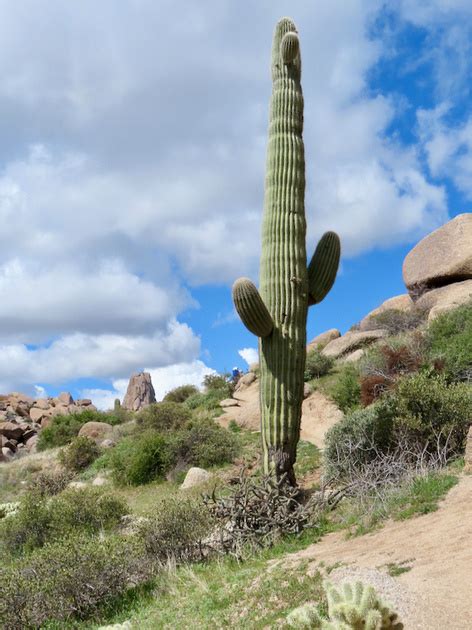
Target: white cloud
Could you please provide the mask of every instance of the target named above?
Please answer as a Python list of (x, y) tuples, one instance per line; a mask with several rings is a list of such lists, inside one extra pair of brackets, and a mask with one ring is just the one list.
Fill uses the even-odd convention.
[(253, 348), (244, 348), (238, 351), (238, 353), (243, 359), (247, 364), (249, 366), (259, 361), (259, 357), (257, 349)]
[[(162, 400), (166, 393), (172, 389), (181, 385), (192, 384), (200, 389), (205, 375), (217, 373), (213, 369), (208, 367), (201, 360), (196, 360), (190, 363), (184, 363), (167, 366), (163, 368), (145, 368), (145, 371), (150, 373), (157, 400)], [(115, 379), (112, 384), (114, 389), (86, 389), (82, 390), (81, 395), (85, 398), (90, 398), (99, 409), (112, 409), (115, 398), (119, 398), (122, 402), (126, 392), (128, 383), (128, 379)]]

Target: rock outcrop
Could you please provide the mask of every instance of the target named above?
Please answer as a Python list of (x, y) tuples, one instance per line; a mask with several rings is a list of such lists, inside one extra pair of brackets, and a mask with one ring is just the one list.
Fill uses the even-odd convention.
[(432, 321), (440, 314), (455, 308), (472, 300), (472, 279), (459, 282), (426, 292), (417, 300), (416, 304), (419, 308), (428, 312), (428, 322)]
[(349, 331), (337, 339), (335, 339), (326, 345), (322, 352), (326, 356), (331, 357), (336, 359), (353, 352), (358, 349), (378, 341), (387, 335), (386, 331), (382, 330), (374, 330), (372, 331), (359, 332), (357, 331)]
[(101, 444), (104, 440), (111, 439), (113, 431), (113, 426), (105, 422), (91, 421), (84, 424), (79, 431), (78, 435), (87, 437), (90, 439), (94, 440), (97, 444)]
[(86, 409), (97, 410), (89, 399), (74, 401), (69, 392), (63, 392), (56, 397), (34, 399), (26, 395), (16, 392), (6, 395), (0, 395), (0, 443), (1, 447), (0, 462), (6, 462), (17, 456), (35, 451), (38, 438), (38, 431), (48, 425), (56, 415), (67, 415), (73, 413), (78, 413)]
[(323, 348), (330, 342), (340, 337), (342, 335), (338, 329), (333, 328), (322, 333), (317, 336), (310, 341), (307, 346), (307, 351), (315, 349), (321, 350)]
[(130, 379), (125, 397), (123, 401), (123, 408), (133, 411), (137, 411), (156, 402), (155, 392), (152, 384), (151, 375), (145, 371), (141, 373), (133, 374)]
[(373, 310), (360, 321), (359, 328), (360, 331), (364, 331), (368, 330), (372, 324), (373, 319), (377, 316), (388, 311), (394, 310), (397, 311), (408, 312), (412, 310), (415, 304), (409, 294), (403, 294), (401, 295), (395, 296), (384, 301), (380, 306)]
[(410, 293), (416, 295), (425, 291), (465, 280), (472, 279), (472, 213), (459, 215), (421, 240), (407, 255), (403, 264), (403, 279)]
[(195, 467), (191, 467), (187, 473), (184, 481), (181, 486), (181, 489), (188, 489), (208, 482), (212, 477), (211, 473), (201, 468)]

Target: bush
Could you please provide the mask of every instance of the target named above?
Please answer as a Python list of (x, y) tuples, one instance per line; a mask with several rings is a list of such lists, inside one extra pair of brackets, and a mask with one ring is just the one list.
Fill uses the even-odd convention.
[(188, 384), (177, 387), (168, 392), (164, 397), (163, 402), (167, 402), (180, 403), (184, 402), (191, 396), (200, 393), (196, 386)]
[(0, 529), (3, 555), (24, 553), (43, 546), (45, 543), (65, 537), (75, 532), (92, 533), (102, 530), (108, 530), (118, 525), (121, 519), (128, 511), (125, 503), (121, 500), (98, 489), (75, 489), (70, 488), (51, 498), (44, 497), (32, 492), (25, 495), (16, 514), (1, 521)]
[(193, 410), (202, 409), (206, 411), (222, 411), (219, 403), (224, 399), (228, 397), (228, 391), (225, 389), (218, 389), (214, 390), (210, 390), (205, 393), (201, 393), (201, 392), (194, 394), (187, 399), (184, 404), (188, 409)]
[(0, 600), (0, 626), (6, 630), (19, 630), (44, 627), (48, 621), (62, 622), (60, 627), (70, 627), (71, 620), (88, 618), (105, 604), (123, 594), (132, 586), (146, 581), (151, 576), (151, 567), (139, 542), (135, 540), (111, 537), (104, 540), (74, 537), (66, 540), (51, 543), (9, 566), (0, 566), (0, 582), (2, 586), (2, 596)]
[(355, 411), (346, 416), (326, 433), (324, 457), (327, 476), (342, 480), (349, 478), (352, 470), (357, 470), (375, 460), (380, 454), (385, 452), (391, 447), (393, 440), (393, 418), (381, 403), (375, 403), (367, 408)]
[(191, 422), (187, 428), (176, 435), (172, 445), (172, 459), (174, 463), (191, 465), (205, 468), (229, 463), (235, 458), (239, 451), (238, 435), (225, 429), (210, 419), (201, 419)]
[(29, 488), (31, 491), (40, 496), (53, 496), (63, 491), (74, 477), (69, 471), (59, 470), (60, 471), (40, 472), (34, 477), (30, 483)]
[(344, 413), (354, 410), (360, 404), (360, 388), (359, 375), (355, 366), (348, 364), (343, 366), (343, 367), (336, 382), (328, 392), (333, 400)]
[(156, 508), (156, 513), (141, 524), (138, 533), (144, 543), (147, 553), (161, 562), (172, 559), (178, 562), (187, 562), (202, 559), (205, 554), (205, 547), (203, 540), (211, 535), (212, 521), (209, 511), (200, 500), (172, 497), (159, 502)]
[(432, 362), (440, 360), (444, 364), (445, 372), (450, 379), (457, 381), (461, 380), (472, 381), (472, 376), (472, 302), (439, 316), (429, 325), (426, 338), (429, 358)]
[(77, 436), (69, 445), (69, 446), (60, 451), (58, 458), (61, 464), (68, 470), (74, 472), (78, 472), (85, 469), (99, 457), (102, 451), (102, 450), (95, 442), (95, 441), (85, 436)]
[(87, 409), (81, 412), (67, 415), (58, 415), (52, 418), (51, 424), (40, 431), (38, 442), (38, 450), (45, 450), (45, 449), (67, 445), (71, 440), (77, 436), (82, 426), (88, 422), (105, 422), (113, 425), (122, 422), (123, 418), (119, 415), (111, 413), (106, 413)]
[(409, 443), (414, 447), (425, 449), (430, 453), (443, 451), (444, 457), (448, 458), (452, 455), (463, 452), (468, 427), (472, 424), (472, 388), (468, 385), (460, 383), (448, 384), (442, 376), (430, 376), (424, 372), (415, 375), (402, 378), (398, 381), (394, 392), (386, 400), (389, 412), (394, 417), (395, 431), (399, 434), (405, 435)]
[(380, 397), (383, 393), (387, 391), (389, 387), (392, 383), (386, 377), (379, 375), (370, 375), (362, 378), (360, 386), (361, 386), (361, 402), (363, 407), (367, 407)]
[(139, 436), (131, 436), (123, 439), (111, 450), (109, 461), (114, 481), (120, 485), (137, 485), (144, 484), (163, 477), (171, 464), (168, 441), (160, 434), (148, 431)]
[(139, 425), (143, 425), (145, 429), (151, 429), (160, 432), (174, 431), (183, 427), (191, 418), (191, 414), (189, 410), (180, 404), (173, 402), (162, 402), (150, 405), (139, 412), (136, 419)]
[(203, 385), (206, 391), (219, 390), (223, 389), (229, 391), (230, 384), (228, 381), (228, 376), (221, 374), (209, 374), (204, 377), (203, 381)]
[(305, 369), (304, 380), (307, 381), (323, 376), (329, 372), (332, 368), (334, 363), (333, 359), (324, 355), (318, 350), (315, 349), (308, 352), (306, 359), (306, 365)]
[(402, 332), (416, 329), (425, 322), (426, 314), (424, 310), (415, 307), (409, 311), (404, 311), (397, 309), (389, 309), (369, 318), (368, 326), (368, 330), (384, 329), (391, 335), (396, 335)]

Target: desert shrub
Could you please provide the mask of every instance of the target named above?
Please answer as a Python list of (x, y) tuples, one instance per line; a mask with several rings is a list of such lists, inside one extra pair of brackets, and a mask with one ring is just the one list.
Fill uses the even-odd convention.
[(124, 438), (112, 449), (107, 457), (114, 481), (120, 485), (141, 485), (163, 477), (170, 464), (169, 446), (168, 441), (160, 434), (149, 430), (140, 435), (134, 435)]
[(362, 377), (360, 385), (361, 391), (360, 395), (362, 407), (367, 407), (380, 397), (383, 393), (387, 391), (391, 383), (385, 376), (379, 375), (373, 375)]
[(206, 411), (221, 411), (220, 401), (228, 397), (228, 391), (225, 389), (216, 389), (205, 392), (201, 392), (191, 395), (184, 403), (188, 409), (193, 410), (202, 409)]
[(55, 471), (42, 471), (33, 477), (29, 485), (29, 489), (40, 496), (53, 496), (63, 491), (73, 478), (73, 474), (67, 470), (61, 470)]
[(239, 442), (237, 434), (227, 430), (217, 424), (212, 419), (205, 418), (192, 421), (184, 430), (179, 432), (174, 436), (171, 448), (172, 454), (172, 461), (176, 464), (183, 463), (204, 468), (221, 465), (232, 461), (239, 452)]
[(185, 402), (190, 396), (198, 393), (198, 388), (193, 385), (189, 384), (177, 387), (169, 391), (163, 398), (163, 402), (167, 402), (180, 403)]
[(344, 413), (346, 413), (354, 409), (359, 405), (360, 399), (360, 389), (359, 374), (357, 368), (350, 364), (345, 364), (339, 374), (339, 376), (335, 383), (328, 392), (333, 400)]
[(115, 414), (86, 409), (79, 413), (64, 415), (58, 415), (52, 418), (51, 424), (40, 431), (38, 442), (38, 450), (43, 450), (54, 447), (64, 446), (77, 436), (82, 426), (88, 422), (105, 422), (112, 425), (120, 423), (123, 420)]
[(472, 302), (464, 305), (437, 317), (429, 326), (426, 337), (429, 358), (432, 362), (440, 360), (448, 377), (453, 380), (459, 380), (472, 381)]
[(360, 362), (360, 370), (362, 374), (366, 376), (379, 375), (383, 376), (388, 380), (393, 380), (399, 376), (417, 371), (422, 367), (427, 364), (425, 353), (425, 346), (424, 335), (418, 331), (408, 335), (400, 335), (399, 337), (391, 339), (386, 343), (370, 348)]
[(78, 436), (66, 447), (60, 451), (58, 458), (60, 462), (67, 471), (78, 472), (85, 469), (99, 457), (102, 451), (102, 449), (97, 445), (93, 439), (85, 436)]
[(308, 381), (314, 378), (318, 378), (328, 373), (333, 368), (334, 361), (331, 357), (327, 357), (318, 350), (315, 349), (308, 352), (306, 359), (306, 365), (305, 369), (304, 380)]
[(61, 623), (61, 627), (70, 627), (71, 621), (89, 617), (105, 604), (124, 593), (131, 587), (149, 580), (152, 570), (139, 540), (112, 536), (105, 539), (76, 537), (50, 543), (22, 559), (8, 566), (0, 566), (0, 582), (2, 586), (2, 596), (0, 600), (0, 626), (6, 630), (20, 630), (44, 627), (49, 620)]
[(380, 454), (385, 452), (391, 447), (393, 439), (393, 417), (387, 412), (382, 404), (376, 403), (364, 409), (355, 411), (347, 415), (326, 433), (324, 457), (326, 471), (326, 475), (340, 480), (345, 480), (351, 476), (353, 468), (357, 470), (376, 459)]
[(441, 449), (445, 458), (463, 451), (467, 431), (472, 421), (472, 389), (469, 385), (461, 383), (448, 384), (443, 376), (431, 376), (423, 372), (410, 376), (404, 377), (397, 382), (394, 392), (385, 401), (388, 413), (394, 417), (395, 432), (400, 435), (405, 435), (409, 443), (430, 452), (436, 453)]
[(215, 390), (221, 390), (221, 389), (229, 391), (228, 388), (229, 384), (227, 375), (219, 374), (209, 374), (204, 377), (203, 381), (203, 385), (206, 391)]
[(368, 326), (368, 330), (384, 329), (391, 335), (396, 335), (400, 333), (416, 329), (425, 322), (426, 314), (424, 310), (415, 307), (409, 311), (404, 311), (397, 309), (389, 309), (369, 318)]
[(173, 431), (181, 428), (191, 419), (191, 413), (187, 408), (175, 402), (162, 402), (160, 403), (152, 404), (140, 411), (136, 418), (138, 425), (143, 425), (145, 429), (152, 429), (160, 432)]
[(171, 559), (178, 562), (202, 559), (208, 550), (203, 540), (211, 535), (212, 521), (209, 510), (203, 503), (201, 499), (194, 499), (178, 497), (172, 497), (160, 501), (156, 506), (154, 513), (140, 525), (138, 534), (142, 539), (147, 553), (160, 562)]
[(7, 519), (3, 519), (0, 526), (2, 553), (15, 555), (33, 550), (53, 540), (65, 537), (75, 532), (92, 533), (102, 530), (109, 530), (118, 525), (121, 519), (128, 511), (126, 503), (122, 500), (109, 494), (103, 493), (99, 488), (86, 488), (80, 489), (70, 488), (51, 498), (42, 497), (35, 493), (27, 493), (24, 497), (16, 514)]

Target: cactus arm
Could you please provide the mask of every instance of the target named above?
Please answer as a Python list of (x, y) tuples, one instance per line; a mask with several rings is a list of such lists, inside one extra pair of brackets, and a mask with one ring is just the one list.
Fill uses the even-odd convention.
[(339, 264), (340, 256), (340, 241), (338, 235), (334, 232), (326, 232), (322, 237), (319, 242), (308, 267), (308, 285), (309, 297), (308, 306), (320, 303), (326, 296), (334, 284)]
[(233, 284), (233, 300), (236, 310), (247, 329), (257, 336), (263, 338), (269, 336), (273, 328), (273, 320), (262, 299), (255, 285), (247, 278), (240, 278)]

